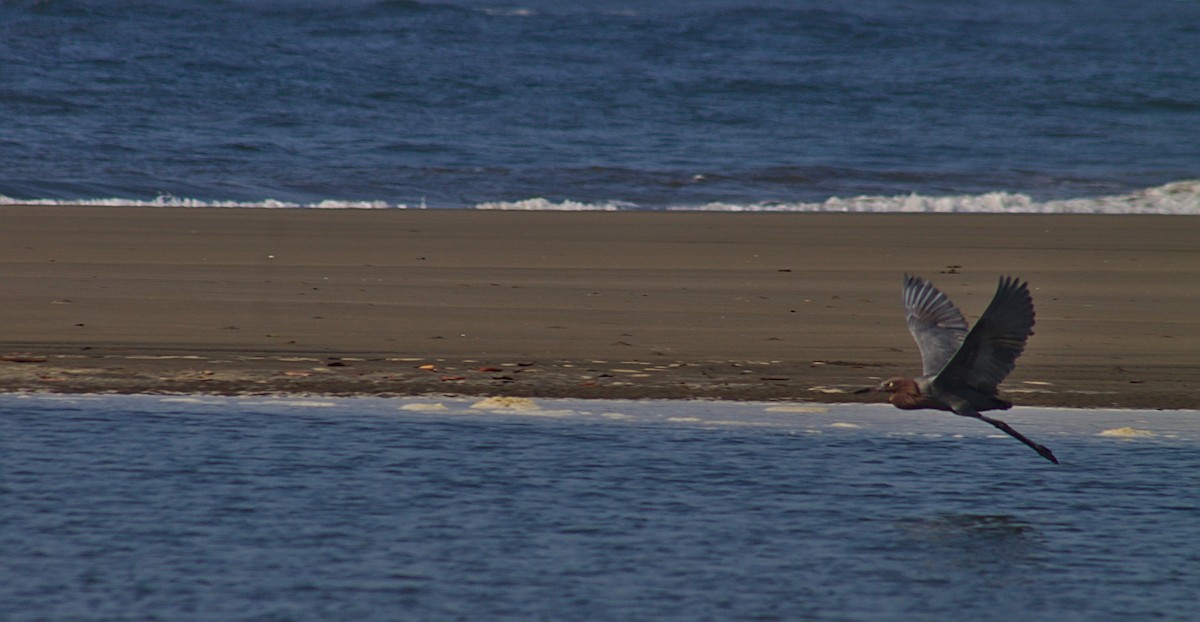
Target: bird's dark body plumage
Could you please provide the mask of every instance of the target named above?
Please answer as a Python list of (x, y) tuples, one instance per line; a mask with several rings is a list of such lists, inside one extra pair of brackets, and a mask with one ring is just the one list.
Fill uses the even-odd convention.
[(1018, 439), (1052, 462), (1058, 462), (1049, 449), (1028, 439), (1002, 421), (984, 416), (981, 412), (1009, 409), (1013, 404), (998, 397), (998, 386), (1011, 372), (1033, 330), (1035, 312), (1027, 283), (1011, 277), (1001, 277), (994, 298), (975, 325), (970, 330), (962, 314), (944, 294), (927, 281), (918, 277), (904, 275), (903, 299), (908, 326), (922, 355), (923, 375), (913, 378), (892, 378), (880, 385), (879, 389), (890, 393), (889, 402), (901, 409), (939, 409), (982, 420)]

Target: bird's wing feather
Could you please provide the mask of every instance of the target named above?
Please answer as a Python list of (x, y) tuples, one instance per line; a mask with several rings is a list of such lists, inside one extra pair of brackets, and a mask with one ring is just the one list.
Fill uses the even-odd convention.
[(958, 349), (968, 331), (968, 325), (962, 314), (946, 296), (926, 280), (906, 274), (904, 278), (903, 301), (909, 329), (921, 353), (924, 375), (932, 375), (941, 371)]
[(933, 383), (948, 387), (967, 386), (990, 395), (995, 395), (998, 386), (1013, 369), (1016, 360), (1023, 351), (1034, 324), (1034, 308), (1027, 284), (1011, 277), (1001, 277), (992, 301), (966, 337), (959, 349), (939, 373)]

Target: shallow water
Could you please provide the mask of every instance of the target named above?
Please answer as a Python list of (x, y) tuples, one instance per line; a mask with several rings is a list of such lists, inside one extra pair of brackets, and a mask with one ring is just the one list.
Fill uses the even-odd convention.
[(874, 406), (654, 401), (224, 398), (5, 395), (0, 407), (0, 618), (72, 620), (584, 619), (1065, 620), (1190, 619), (1200, 585), (1200, 413), (1016, 408), (1003, 418), (1055, 451), (1064, 464), (1055, 466), (983, 424), (943, 414), (902, 412)]

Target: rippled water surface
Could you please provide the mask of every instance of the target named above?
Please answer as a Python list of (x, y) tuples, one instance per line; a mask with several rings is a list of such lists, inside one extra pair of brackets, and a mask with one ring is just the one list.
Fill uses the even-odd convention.
[(805, 0), (223, 0), (0, 0), (0, 202), (45, 201), (255, 206), (647, 209), (1200, 213), (1200, 111), (1195, 77), (1200, 74), (1200, 4), (1193, 0), (955, 0)]
[(1018, 409), (1004, 419), (1053, 449), (1064, 463), (1056, 467), (996, 430), (951, 415), (894, 411), (879, 407), (749, 403), (545, 401), (7, 396), (0, 405), (0, 620), (115, 620), (547, 619), (1092, 620), (1193, 619), (1200, 586), (1200, 413)]

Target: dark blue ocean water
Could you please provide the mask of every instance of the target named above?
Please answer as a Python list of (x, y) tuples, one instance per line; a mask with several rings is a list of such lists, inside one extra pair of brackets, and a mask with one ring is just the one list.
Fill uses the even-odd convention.
[(1055, 466), (987, 425), (946, 414), (901, 412), (884, 406), (686, 402), (520, 401), (475, 403), (459, 399), (306, 399), (0, 395), (0, 620), (169, 620), (1030, 620), (1063, 621), (1194, 620), (1200, 584), (1200, 418), (1197, 413), (1014, 409), (1004, 419), (1054, 450), (1063, 463)]
[(1200, 1), (1191, 0), (868, 0), (861, 1), (615, 0), (218, 0), (0, 0), (0, 202), (43, 200), (183, 204), (560, 208), (643, 208), (1149, 212), (1200, 213)]

